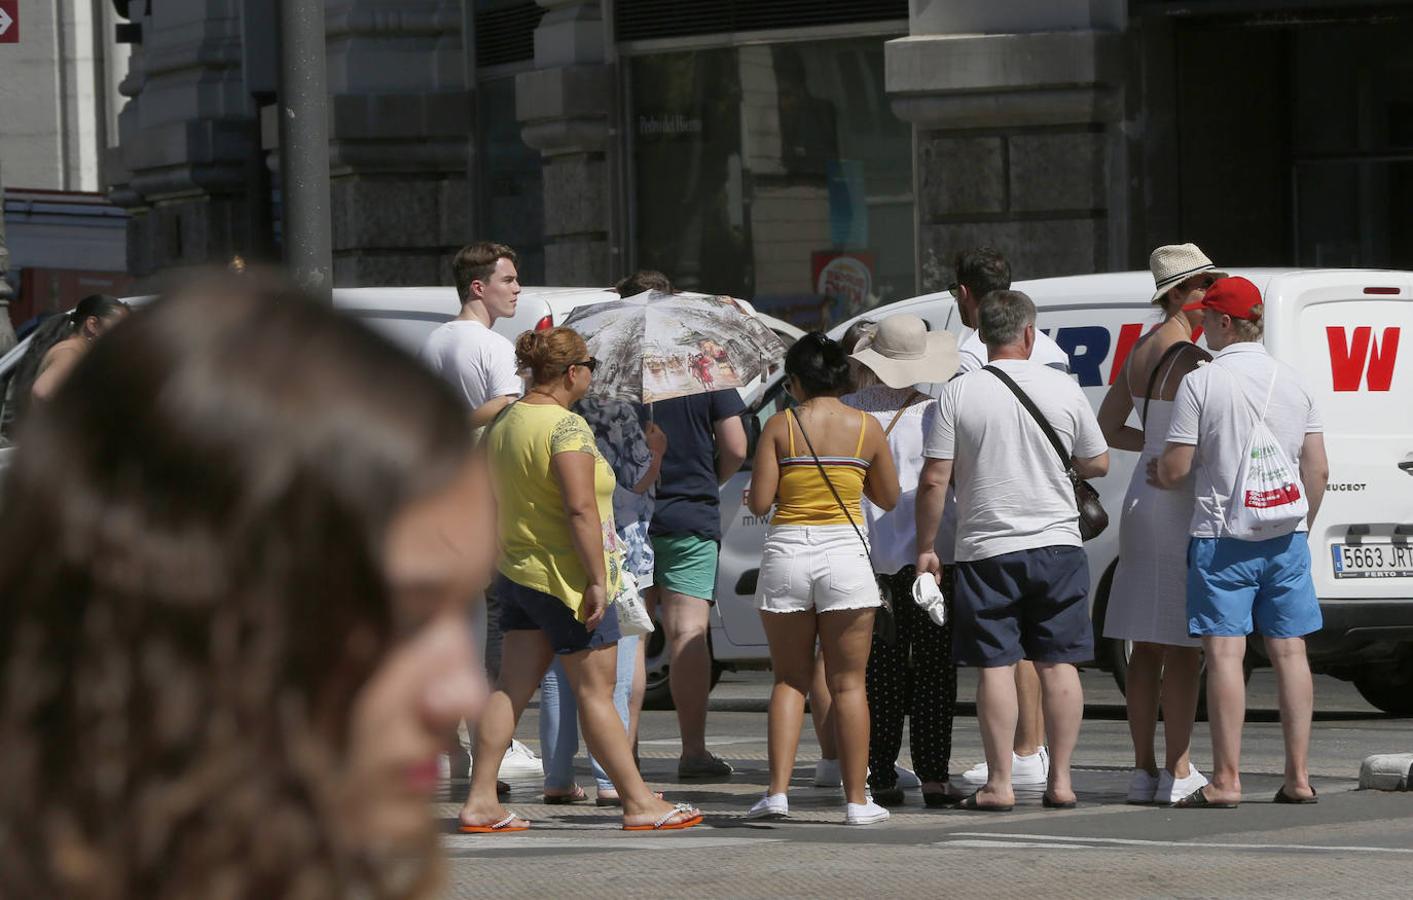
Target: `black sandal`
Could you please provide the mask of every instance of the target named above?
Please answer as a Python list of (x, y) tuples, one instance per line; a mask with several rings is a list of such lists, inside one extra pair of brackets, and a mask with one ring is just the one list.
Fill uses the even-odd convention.
[(1042, 807), (1049, 809), (1064, 810), (1075, 809), (1077, 806), (1077, 800), (1063, 802), (1052, 799), (1047, 792), (1042, 794)]
[(956, 808), (969, 811), (1002, 813), (1014, 810), (1014, 804), (1008, 805), (1001, 805), (981, 804), (978, 800), (979, 789), (963, 799), (957, 804)]
[(1273, 802), (1279, 804), (1306, 805), (1319, 803), (1318, 795), (1315, 789), (1311, 787), (1312, 796), (1308, 798), (1299, 798), (1286, 792), (1284, 785), (1282, 785), (1273, 798)]
[(1185, 809), (1237, 809), (1239, 802), (1220, 801), (1210, 801), (1203, 792), (1203, 789), (1199, 789), (1172, 804), (1172, 808)]
[(941, 791), (923, 791), (922, 794), (924, 803), (927, 808), (955, 808), (965, 799), (964, 795), (945, 790)]

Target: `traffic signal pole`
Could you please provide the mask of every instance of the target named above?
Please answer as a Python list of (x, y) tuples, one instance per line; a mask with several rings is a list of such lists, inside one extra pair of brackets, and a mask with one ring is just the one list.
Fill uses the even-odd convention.
[(280, 54), (280, 87), (278, 103), (284, 258), (296, 282), (319, 295), (331, 299), (332, 281), (332, 256), (324, 4), (324, 0), (279, 0)]

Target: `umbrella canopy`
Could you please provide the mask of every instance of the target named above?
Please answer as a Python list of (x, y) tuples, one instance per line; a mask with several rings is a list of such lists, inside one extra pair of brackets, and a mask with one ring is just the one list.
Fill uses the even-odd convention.
[(698, 393), (744, 387), (784, 357), (785, 346), (778, 336), (731, 298), (686, 294), (668, 294), (651, 291), (620, 300), (577, 308), (563, 324), (578, 331), (586, 340), (590, 353), (600, 361), (592, 390), (594, 395), (647, 403)]

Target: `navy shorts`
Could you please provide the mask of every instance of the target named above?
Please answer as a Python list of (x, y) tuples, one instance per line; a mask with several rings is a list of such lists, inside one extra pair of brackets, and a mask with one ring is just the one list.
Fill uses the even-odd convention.
[(1023, 658), (1042, 663), (1078, 663), (1094, 659), (1093, 634), (1088, 608), (1089, 571), (1086, 552), (1078, 546), (1053, 546), (1012, 552), (982, 560), (956, 563), (955, 571), (952, 627), (954, 660), (960, 665), (998, 667), (1014, 664)]
[(616, 606), (610, 605), (598, 627), (591, 632), (575, 618), (573, 611), (559, 598), (515, 583), (499, 573), (491, 589), (499, 601), (499, 624), (502, 634), (519, 630), (540, 630), (546, 635), (554, 654), (565, 655), (616, 644), (621, 638)]
[(1224, 636), (1243, 637), (1255, 631), (1264, 636), (1275, 638), (1299, 638), (1320, 630), (1324, 621), (1313, 584), (1307, 534), (1300, 532), (1261, 541), (1248, 541), (1232, 538), (1193, 538), (1189, 544), (1187, 591), (1189, 633), (1193, 636)]

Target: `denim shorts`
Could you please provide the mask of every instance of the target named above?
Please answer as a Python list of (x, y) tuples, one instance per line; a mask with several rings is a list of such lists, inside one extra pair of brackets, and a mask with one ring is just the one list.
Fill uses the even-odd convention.
[(502, 634), (512, 631), (538, 629), (544, 633), (556, 655), (565, 655), (616, 644), (621, 638), (616, 606), (610, 605), (598, 627), (591, 632), (575, 618), (573, 611), (559, 598), (516, 583), (498, 573), (492, 589), (499, 602), (500, 628)]
[(1324, 622), (1312, 580), (1308, 536), (1300, 531), (1286, 536), (1259, 541), (1247, 541), (1234, 538), (1193, 538), (1189, 545), (1187, 585), (1188, 629), (1192, 636), (1247, 636), (1253, 631), (1271, 638), (1298, 638), (1320, 630)]
[(1014, 664), (1023, 658), (1042, 663), (1080, 663), (1094, 658), (1093, 633), (1088, 607), (1089, 572), (1086, 552), (1078, 546), (1052, 546), (1012, 552), (981, 560), (955, 564), (952, 626), (954, 659), (959, 665), (998, 667)]
[(774, 525), (769, 528), (764, 543), (756, 597), (757, 607), (763, 612), (783, 613), (807, 611), (827, 612), (878, 607), (882, 605), (869, 555), (852, 525)]

